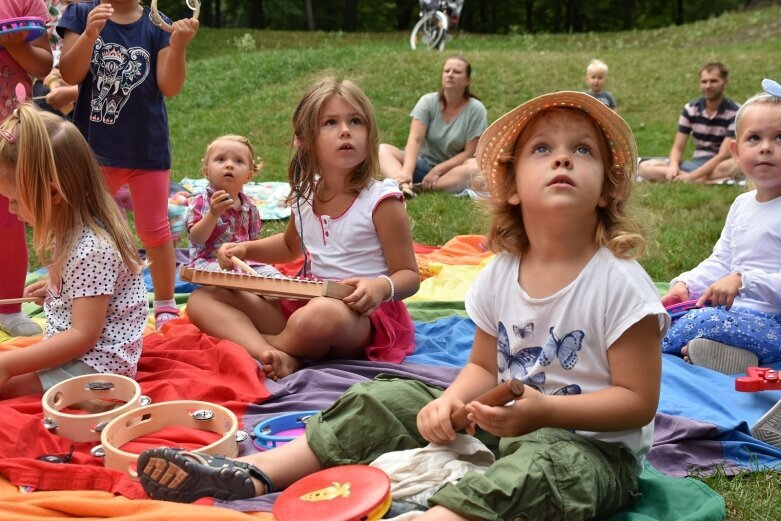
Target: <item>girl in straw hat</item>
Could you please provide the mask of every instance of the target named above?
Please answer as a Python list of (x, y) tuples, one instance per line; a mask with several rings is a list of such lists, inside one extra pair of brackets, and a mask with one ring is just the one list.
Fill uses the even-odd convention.
[[(497, 457), (486, 473), (469, 472), (457, 482), (443, 485), (428, 501), (429, 510), (418, 519), (432, 520), (587, 519), (605, 517), (636, 500), (639, 465), (650, 448), (660, 385), (661, 357), (659, 343), (670, 322), (651, 281), (634, 258), (644, 243), (626, 209), (637, 160), (634, 138), (624, 120), (586, 93), (560, 92), (532, 99), (499, 119), (481, 136), (476, 155), (490, 190), (491, 229), (488, 240), (498, 255), (480, 274), (466, 299), (466, 308), (477, 326), (469, 362), (446, 391), (412, 380), (386, 380), (353, 386), (334, 406), (306, 422), (307, 436), (275, 449), (227, 463), (172, 449), (153, 449), (141, 454), (138, 467), (144, 489), (154, 497), (187, 502), (206, 495), (235, 499), (263, 494), (286, 487), (301, 477), (331, 465), (371, 462), (384, 452), (417, 448), (429, 442), (442, 445), (457, 439), (450, 414), (466, 404), (470, 432), (476, 434)], [(526, 383), (526, 392), (511, 404), (490, 407), (474, 400), (485, 391), (513, 377)]]

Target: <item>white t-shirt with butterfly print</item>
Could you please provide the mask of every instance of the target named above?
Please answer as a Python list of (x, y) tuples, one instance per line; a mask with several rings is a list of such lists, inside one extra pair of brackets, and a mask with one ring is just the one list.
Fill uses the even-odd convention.
[[(606, 350), (631, 326), (648, 315), (658, 315), (662, 337), (669, 326), (669, 317), (662, 306), (656, 289), (650, 278), (636, 261), (618, 259), (607, 248), (600, 248), (572, 283), (546, 298), (531, 298), (518, 283), (520, 257), (507, 253), (498, 254), (477, 277), (466, 298), (466, 310), (478, 327), (498, 339), (497, 352), (500, 382), (514, 377), (546, 394), (578, 394), (598, 391), (612, 385)], [(653, 426), (653, 421), (642, 428), (617, 432), (577, 432), (582, 435), (613, 443), (622, 443), (633, 453), (640, 463), (652, 444)]]

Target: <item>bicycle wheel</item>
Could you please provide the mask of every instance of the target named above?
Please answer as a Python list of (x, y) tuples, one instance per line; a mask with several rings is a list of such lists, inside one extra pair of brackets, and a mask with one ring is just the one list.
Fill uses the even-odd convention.
[(414, 26), (410, 36), (410, 47), (414, 50), (420, 45), (426, 46), (430, 49), (444, 50), (448, 25), (448, 20), (444, 13), (437, 11), (432, 11), (424, 14), (418, 22)]

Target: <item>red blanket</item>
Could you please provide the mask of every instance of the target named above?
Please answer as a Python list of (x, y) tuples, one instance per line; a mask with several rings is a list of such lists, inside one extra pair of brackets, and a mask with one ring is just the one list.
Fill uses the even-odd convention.
[[(221, 341), (203, 334), (184, 318), (167, 324), (163, 334), (150, 334), (145, 337), (143, 351), (138, 367), (137, 379), (144, 394), (152, 398), (153, 403), (175, 400), (200, 400), (219, 404), (233, 410), (240, 422), (248, 403), (262, 403), (269, 395), (264, 385), (264, 373), (243, 348), (229, 341)], [(133, 498), (145, 496), (139, 485), (120, 472), (104, 468), (102, 460), (90, 455), (89, 451), (96, 443), (76, 443), (48, 432), (42, 425), (43, 416), (40, 395), (0, 401), (0, 472), (16, 485), (32, 487), (37, 490), (98, 490), (116, 493)], [(139, 452), (145, 448), (163, 444), (181, 446), (200, 444), (213, 440), (213, 435), (207, 434), (201, 439), (191, 431), (178, 432), (173, 428), (166, 428), (164, 438), (149, 436), (135, 441), (122, 448), (131, 452)], [(45, 463), (34, 458), (46, 454), (67, 454), (73, 444), (75, 450), (70, 464)]]

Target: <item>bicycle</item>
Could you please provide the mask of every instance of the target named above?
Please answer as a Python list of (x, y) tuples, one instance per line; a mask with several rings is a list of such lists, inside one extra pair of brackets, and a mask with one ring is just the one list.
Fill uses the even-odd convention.
[(450, 38), (447, 32), (450, 27), (457, 25), (463, 3), (463, 0), (420, 0), (420, 18), (413, 28), (410, 37), (410, 46), (414, 51), (419, 45), (423, 45), (430, 49), (444, 50), (445, 44)]

